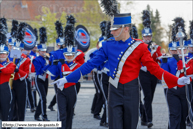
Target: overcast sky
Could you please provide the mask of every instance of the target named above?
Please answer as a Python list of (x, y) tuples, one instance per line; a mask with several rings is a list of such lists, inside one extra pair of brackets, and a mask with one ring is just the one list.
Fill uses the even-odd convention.
[(128, 0), (122, 1), (124, 0), (118, 0), (121, 4), (121, 13), (125, 13), (130, 12), (132, 16), (132, 23), (135, 23), (136, 25), (142, 22), (141, 19), (142, 15), (141, 13), (147, 6), (149, 4), (151, 8), (154, 12), (155, 14), (156, 9), (160, 12), (161, 22), (163, 27), (167, 27), (168, 24), (173, 24), (173, 22), (172, 20), (176, 17), (182, 17), (185, 21), (185, 25), (186, 33), (189, 33), (189, 25), (190, 27), (189, 21), (192, 20), (193, 20), (193, 2), (192, 0), (180, 1), (146, 1), (142, 0), (140, 1), (132, 0), (132, 4), (130, 5), (126, 5), (127, 1)]

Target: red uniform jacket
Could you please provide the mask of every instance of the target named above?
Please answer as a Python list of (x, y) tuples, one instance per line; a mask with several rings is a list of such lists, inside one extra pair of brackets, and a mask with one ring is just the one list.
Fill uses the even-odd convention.
[(77, 55), (75, 59), (75, 62), (81, 64), (81, 65), (84, 64), (85, 61), (84, 58), (85, 55), (84, 54), (81, 50), (77, 50)]
[[(188, 60), (187, 59), (185, 66), (186, 64), (186, 74), (189, 75), (193, 74), (193, 58), (192, 58)], [(183, 64), (182, 60), (180, 60), (177, 62), (178, 70), (180, 70), (180, 76), (179, 77), (185, 76), (184, 75)]]
[[(63, 64), (62, 66), (62, 70), (63, 76), (66, 72), (66, 75), (75, 70), (81, 66), (81, 64), (77, 63), (73, 63), (70, 67), (66, 64)], [(64, 88), (67, 88), (71, 86), (77, 84), (75, 83), (66, 83), (65, 85), (64, 83)]]
[[(152, 59), (151, 54), (147, 48), (147, 44), (143, 43), (141, 43), (128, 58), (127, 58), (125, 63), (122, 69), (122, 73), (121, 73), (119, 82), (122, 84), (128, 83), (129, 82), (137, 78), (138, 78), (139, 72), (141, 67), (141, 63), (144, 65), (142, 66), (147, 66), (147, 70), (152, 74), (156, 76), (159, 79), (164, 81), (169, 88), (171, 88), (178, 85), (177, 82), (178, 78), (175, 76), (164, 70)], [(135, 40), (137, 40), (136, 38)]]
[(0, 72), (1, 70), (0, 75), (0, 85), (6, 82), (9, 82), (9, 80), (11, 76), (11, 74), (13, 74), (16, 67), (17, 66), (12, 63), (12, 62), (8, 62), (4, 65), (0, 64)]
[(18, 64), (17, 62), (16, 68), (20, 67), (19, 68), (19, 71), (16, 73), (15, 74), (14, 80), (16, 80), (20, 79), (21, 81), (25, 79), (25, 77), (26, 79), (29, 73), (29, 71), (30, 59), (28, 58), (20, 58), (20, 62)]

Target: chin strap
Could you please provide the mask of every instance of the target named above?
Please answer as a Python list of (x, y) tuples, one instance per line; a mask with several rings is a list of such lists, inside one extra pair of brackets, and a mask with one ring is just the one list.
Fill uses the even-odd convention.
[(123, 24), (122, 27), (120, 34), (117, 36), (113, 36), (115, 37), (116, 37), (116, 38), (120, 36), (123, 30), (124, 26)]

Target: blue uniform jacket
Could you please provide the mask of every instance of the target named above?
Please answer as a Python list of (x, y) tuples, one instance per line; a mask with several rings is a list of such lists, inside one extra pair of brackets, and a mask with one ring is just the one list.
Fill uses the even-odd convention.
[(47, 70), (48, 66), (47, 64), (46, 66), (46, 60), (41, 56), (36, 57), (33, 61), (34, 67), (35, 65), (36, 75), (43, 75), (46, 70)]
[(174, 75), (176, 75), (177, 69), (177, 62), (175, 58), (173, 57), (170, 58), (169, 57), (166, 63), (162, 63), (161, 65), (161, 69), (162, 68), (170, 73)]
[(188, 57), (191, 58), (193, 57), (193, 53), (188, 53)]
[(58, 50), (50, 52), (49, 55), (50, 53), (50, 57), (49, 61), (53, 63), (54, 60), (62, 59), (66, 59), (65, 58), (63, 54), (63, 49), (58, 49)]
[(65, 59), (64, 55), (63, 54), (63, 49), (59, 49), (55, 51), (53, 51), (49, 53), (50, 55), (49, 61), (51, 62), (51, 66), (50, 64), (47, 70), (49, 71), (50, 74), (51, 72), (51, 79), (54, 80), (58, 77), (60, 76), (60, 71), (59, 66), (61, 66), (61, 63), (57, 62), (59, 63), (56, 65), (53, 64), (54, 60)]
[[(175, 58), (173, 57), (170, 58), (169, 57), (167, 63), (163, 63), (161, 64), (161, 68), (162, 68), (167, 71), (176, 76), (177, 68), (177, 62)], [(185, 57), (185, 62), (188, 58), (189, 57)]]

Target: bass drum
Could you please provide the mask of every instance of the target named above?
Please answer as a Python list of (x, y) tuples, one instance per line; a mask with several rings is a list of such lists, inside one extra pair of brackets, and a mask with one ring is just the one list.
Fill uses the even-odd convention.
[(88, 49), (90, 45), (90, 36), (87, 30), (84, 26), (80, 25), (79, 24), (76, 28), (75, 36), (76, 42), (77, 47), (78, 45), (78, 49), (84, 52), (86, 52)]
[(35, 47), (36, 43), (36, 38), (35, 33), (33, 29), (30, 25), (27, 25), (26, 31), (25, 32), (25, 36), (23, 41), (24, 43), (24, 49), (27, 50), (31, 50)]
[(85, 53), (85, 62), (87, 62), (90, 58), (90, 54), (97, 50), (97, 48), (93, 48), (89, 50)]

